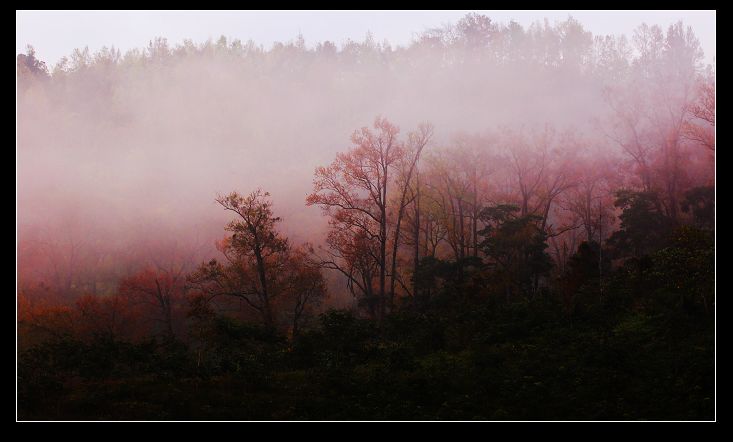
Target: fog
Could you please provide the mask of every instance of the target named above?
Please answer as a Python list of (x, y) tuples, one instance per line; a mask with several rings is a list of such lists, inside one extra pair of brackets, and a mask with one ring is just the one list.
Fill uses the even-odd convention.
[(448, 44), (450, 30), (428, 32), (404, 48), (370, 40), (346, 43), (340, 50), (326, 42), (305, 42), (297, 37), (265, 49), (256, 42), (201, 41), (169, 46), (163, 36), (146, 47), (123, 54), (107, 48), (96, 54), (77, 49), (58, 65), (48, 67), (49, 74), (19, 78), (17, 108), (17, 197), (20, 288), (42, 282), (52, 286), (66, 278), (69, 288), (80, 285), (71, 274), (91, 272), (96, 291), (113, 292), (116, 279), (129, 273), (158, 251), (174, 245), (196, 251), (192, 265), (217, 254), (213, 242), (225, 236), (224, 226), (232, 217), (214, 202), (215, 196), (236, 190), (246, 194), (258, 187), (271, 192), (275, 214), (283, 218), (281, 229), (293, 242), (323, 243), (327, 220), (317, 207), (306, 207), (305, 198), (312, 190), (313, 171), (349, 148), (352, 131), (372, 124), (376, 116), (386, 117), (405, 133), (423, 122), (433, 123), (436, 133), (426, 150), (444, 148), (458, 133), (479, 133), (507, 126), (518, 128), (549, 124), (560, 129), (571, 127), (594, 139), (596, 148), (620, 152), (606, 137), (596, 136), (597, 124), (611, 112), (602, 92), (625, 63), (619, 54), (632, 51), (630, 41), (592, 35), (573, 20), (556, 24), (538, 23), (523, 30), (500, 23), (504, 40), (480, 52), (467, 44)]

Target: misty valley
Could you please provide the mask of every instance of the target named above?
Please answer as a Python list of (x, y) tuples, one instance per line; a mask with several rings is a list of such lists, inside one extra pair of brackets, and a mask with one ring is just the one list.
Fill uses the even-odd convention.
[(161, 37), (138, 49), (76, 49), (51, 67), (30, 47), (17, 58), (17, 416), (18, 420), (715, 420), (715, 72), (691, 27), (679, 22), (667, 27), (639, 23), (632, 35), (595, 35), (574, 18), (521, 25), (472, 12), (454, 23), (424, 30), (404, 46), (376, 40), (371, 33), (361, 40), (306, 42), (303, 36), (269, 47), (226, 37), (173, 44)]

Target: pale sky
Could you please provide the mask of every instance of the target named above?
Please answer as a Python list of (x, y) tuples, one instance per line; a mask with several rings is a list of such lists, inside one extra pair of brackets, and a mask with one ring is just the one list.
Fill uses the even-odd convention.
[(166, 37), (172, 46), (188, 38), (198, 43), (224, 35), (230, 39), (252, 40), (268, 49), (275, 41), (287, 42), (294, 39), (299, 33), (303, 34), (307, 47), (328, 39), (340, 44), (349, 39), (362, 41), (369, 30), (377, 41), (387, 40), (393, 45), (407, 45), (414, 35), (426, 29), (456, 22), (468, 12), (478, 12), (491, 17), (494, 21), (507, 23), (513, 19), (526, 27), (532, 22), (546, 18), (552, 22), (573, 16), (595, 35), (624, 34), (631, 38), (634, 28), (643, 23), (660, 25), (664, 28), (679, 20), (692, 27), (705, 53), (705, 63), (712, 63), (716, 46), (715, 32), (716, 22), (716, 11), (541, 11), (501, 11), (16, 11), (16, 53), (24, 52), (27, 44), (35, 46), (37, 56), (51, 67), (64, 55), (69, 55), (73, 49), (88, 46), (92, 53), (104, 46), (114, 46), (124, 52), (135, 47), (144, 48), (155, 36)]

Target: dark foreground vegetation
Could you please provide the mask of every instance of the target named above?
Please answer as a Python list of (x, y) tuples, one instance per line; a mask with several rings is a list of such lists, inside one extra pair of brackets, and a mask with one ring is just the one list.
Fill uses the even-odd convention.
[[(710, 231), (682, 227), (671, 234), (669, 245), (640, 259), (631, 260), (603, 280), (604, 292), (599, 293), (597, 272), (579, 252), (563, 282), (578, 287), (570, 304), (560, 302), (558, 293), (543, 291), (530, 298), (507, 302), (469, 284), (450, 283), (421, 306), (407, 305), (400, 311), (387, 315), (379, 324), (346, 311), (330, 311), (320, 316), (318, 323), (292, 340), (265, 328), (207, 312), (196, 312), (200, 341), (187, 345), (177, 340), (151, 339), (131, 343), (103, 333), (83, 340), (61, 335), (19, 355), (19, 418), (24, 419), (262, 419), (457, 419), (461, 420), (546, 419), (712, 419), (714, 415), (714, 330), (712, 313), (705, 308), (705, 298), (713, 294), (713, 251)], [(450, 281), (450, 267), (441, 273)]]

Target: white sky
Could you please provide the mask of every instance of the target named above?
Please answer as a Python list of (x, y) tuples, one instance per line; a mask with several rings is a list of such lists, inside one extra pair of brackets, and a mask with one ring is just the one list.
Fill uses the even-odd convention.
[[(309, 47), (320, 41), (329, 40), (340, 44), (349, 39), (361, 41), (370, 30), (376, 41), (388, 40), (392, 45), (405, 45), (418, 33), (428, 28), (456, 22), (469, 11), (16, 11), (16, 49), (18, 53), (24, 52), (27, 44), (35, 46), (37, 56), (51, 67), (64, 55), (69, 55), (73, 49), (88, 46), (92, 52), (112, 44), (123, 52), (136, 47), (141, 48), (157, 36), (166, 37), (172, 46), (188, 38), (198, 43), (224, 35), (231, 39), (252, 40), (269, 48), (273, 42), (293, 40), (301, 31)], [(715, 52), (716, 11), (521, 11), (502, 10), (498, 11), (475, 11), (489, 16), (495, 21), (506, 23), (513, 19), (525, 26), (534, 21), (547, 18), (552, 22), (566, 19), (570, 14), (595, 35), (624, 34), (631, 37), (634, 28), (643, 23), (660, 25), (664, 28), (679, 20), (692, 27), (704, 50), (706, 63), (712, 63)]]

